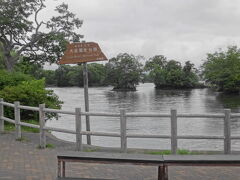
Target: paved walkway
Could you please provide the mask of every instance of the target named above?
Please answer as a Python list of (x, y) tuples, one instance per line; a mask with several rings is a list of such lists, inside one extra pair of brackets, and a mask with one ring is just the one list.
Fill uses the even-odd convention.
[[(38, 149), (38, 134), (26, 133), (23, 134), (24, 139), (21, 141), (15, 141), (14, 134), (12, 133), (0, 134), (0, 180), (51, 180), (56, 178), (56, 153), (62, 151), (74, 149), (74, 145), (65, 143), (49, 137), (47, 139), (47, 143), (54, 144), (55, 148), (51, 149)], [(157, 180), (157, 167), (136, 166), (116, 165), (83, 164), (77, 163), (79, 164), (67, 164), (67, 176), (75, 177), (94, 178), (116, 179), (123, 180)], [(236, 167), (173, 167), (169, 167), (169, 179), (172, 180), (240, 180), (240, 168)]]

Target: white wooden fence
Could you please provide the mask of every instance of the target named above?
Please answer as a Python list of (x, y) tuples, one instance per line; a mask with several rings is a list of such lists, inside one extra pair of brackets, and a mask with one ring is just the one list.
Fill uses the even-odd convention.
[[(81, 151), (83, 149), (83, 145), (82, 136), (85, 135), (98, 136), (119, 137), (121, 141), (120, 148), (121, 152), (127, 152), (127, 138), (155, 138), (170, 139), (171, 143), (171, 150), (173, 154), (177, 154), (178, 143), (178, 139), (207, 139), (224, 140), (224, 154), (231, 154), (231, 140), (240, 139), (240, 136), (231, 136), (231, 117), (240, 117), (240, 113), (231, 113), (230, 109), (225, 109), (224, 113), (214, 114), (178, 114), (176, 109), (171, 109), (170, 114), (154, 114), (126, 113), (125, 110), (122, 110), (118, 113), (106, 113), (86, 112), (82, 112), (80, 108), (75, 108), (75, 111), (67, 111), (45, 108), (45, 104), (40, 104), (39, 107), (32, 107), (20, 105), (20, 103), (16, 102), (13, 104), (4, 101), (0, 97), (0, 132), (4, 132), (4, 121), (6, 121), (15, 124), (16, 130), (16, 139), (21, 138), (21, 126), (25, 126), (40, 129), (40, 147), (45, 149), (46, 145), (46, 137), (45, 132), (48, 130), (66, 133), (75, 134), (76, 136), (76, 149)], [(224, 124), (223, 135), (217, 135), (213, 136), (205, 135), (178, 135), (177, 130), (177, 118), (223, 118)], [(166, 117), (170, 119), (171, 129), (171, 135), (164, 135), (154, 134), (150, 135), (136, 134), (128, 134), (126, 129), (127, 129), (127, 117), (160, 117), (158, 118)], [(82, 116), (94, 116), (115, 117), (119, 117), (120, 123), (120, 133), (95, 132), (91, 131), (84, 131), (82, 128)], [(76, 130), (71, 130), (59, 128), (47, 127), (45, 124), (45, 113), (49, 112), (74, 115), (75, 116)], [(20, 109), (30, 110), (39, 112), (39, 125), (29, 124), (30, 123), (21, 122)], [(15, 120), (4, 117), (4, 106), (6, 106), (14, 108)]]

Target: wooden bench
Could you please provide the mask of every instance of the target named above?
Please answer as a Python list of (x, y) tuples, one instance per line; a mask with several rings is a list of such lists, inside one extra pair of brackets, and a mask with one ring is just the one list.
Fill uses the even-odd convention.
[(162, 174), (162, 180), (168, 180), (168, 166), (240, 166), (240, 155), (163, 155), (164, 162)]
[(139, 165), (158, 166), (158, 180), (168, 180), (168, 167), (171, 166), (240, 166), (240, 155), (152, 155), (134, 154), (114, 153), (92, 152), (81, 152), (71, 151), (69, 152), (65, 152), (57, 155), (58, 163), (58, 175), (59, 179), (64, 178), (65, 176), (65, 170), (66, 162), (77, 162), (90, 163), (113, 164), (130, 164)]
[[(91, 178), (91, 179), (88, 178), (57, 177), (56, 180), (107, 180), (107, 179), (99, 179), (98, 177), (97, 179), (93, 179)], [(109, 180), (109, 179), (108, 180)]]
[(95, 179), (91, 178), (92, 179), (88, 178), (79, 178), (65, 177), (57, 177), (56, 180), (112, 180), (110, 179), (104, 179), (100, 178), (102, 179), (96, 178), (97, 179), (93, 178)]
[(164, 170), (163, 169), (163, 160), (162, 156), (150, 155), (135, 154), (115, 153), (95, 152), (85, 152), (70, 151), (66, 152), (60, 153), (57, 155), (58, 165), (58, 179), (64, 178), (66, 176), (65, 172), (66, 166), (66, 162), (72, 162), (91, 163), (112, 164), (125, 164), (140, 165), (153, 166), (157, 166), (158, 168), (158, 179), (160, 180), (160, 175), (164, 173), (160, 171)]

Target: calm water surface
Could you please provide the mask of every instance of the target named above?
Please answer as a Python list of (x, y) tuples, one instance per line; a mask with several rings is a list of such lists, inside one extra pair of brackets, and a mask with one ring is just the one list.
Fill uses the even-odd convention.
[[(119, 92), (111, 91), (113, 87), (107, 87), (89, 88), (90, 111), (97, 112), (118, 112), (123, 107), (127, 112), (142, 113), (169, 113), (171, 108), (176, 108), (179, 113), (222, 113), (225, 108), (230, 108), (234, 112), (240, 112), (240, 95), (226, 95), (207, 89), (179, 90), (156, 90), (153, 83), (139, 84), (136, 92)], [(223, 135), (223, 119), (189, 118), (178, 118), (178, 135)], [(166, 135), (170, 134), (170, 118), (127, 118), (127, 133), (152, 134), (159, 134)], [(83, 88), (72, 87), (74, 88), (52, 88), (64, 103), (62, 109), (73, 111), (77, 107), (81, 107), (84, 111), (84, 92)], [(193, 150), (223, 150), (223, 140), (179, 140), (179, 148)], [(120, 127), (119, 118), (109, 117), (90, 117), (91, 125), (91, 130), (101, 132), (120, 132)], [(170, 140), (148, 139), (140, 139), (134, 138), (128, 140), (128, 147), (140, 148), (163, 149), (170, 149)], [(58, 127), (70, 129), (75, 129), (75, 123), (74, 116), (68, 115), (60, 115), (59, 119), (48, 121), (47, 125), (53, 127)], [(119, 138), (103, 137), (92, 137), (92, 144), (107, 147), (120, 147), (120, 142)], [(231, 125), (232, 135), (240, 135), (240, 119), (234, 118)], [(75, 135), (53, 132), (54, 135), (62, 139), (70, 141), (75, 141)], [(232, 146), (233, 150), (240, 150), (240, 140), (232, 140)]]

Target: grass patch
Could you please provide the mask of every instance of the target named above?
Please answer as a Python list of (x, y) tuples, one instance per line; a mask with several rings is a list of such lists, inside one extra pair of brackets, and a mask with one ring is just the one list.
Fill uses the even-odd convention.
[[(15, 129), (15, 124), (10, 123), (8, 122), (4, 122), (4, 130), (7, 131), (14, 131)], [(35, 128), (33, 128), (25, 126), (21, 126), (22, 131), (25, 132), (39, 133), (39, 129)], [(39, 122), (35, 120), (30, 120), (26, 121), (20, 121), (23, 122), (31, 124), (38, 125), (39, 125)]]
[(171, 151), (169, 150), (166, 150), (162, 151), (155, 151), (145, 152), (145, 154), (149, 154), (158, 155), (167, 155), (171, 154)]
[[(168, 155), (172, 154), (171, 151), (172, 150), (165, 150), (163, 151), (155, 151), (145, 152), (145, 154), (162, 155)], [(177, 154), (182, 155), (196, 155), (200, 153), (189, 151), (190, 150), (178, 149), (177, 152)]]
[[(46, 148), (53, 149), (55, 148), (55, 145), (51, 144), (46, 144)], [(41, 148), (39, 144), (37, 147), (37, 149), (43, 149), (45, 148)]]
[(4, 130), (7, 131), (14, 131), (15, 129), (15, 125), (11, 123), (5, 122), (4, 123)]
[(22, 138), (17, 138), (16, 141), (24, 142), (28, 142), (29, 140), (25, 137), (20, 137)]
[(94, 152), (98, 151), (98, 148), (88, 148), (83, 150), (85, 151), (83, 152)]
[(51, 144), (46, 144), (46, 148), (50, 148), (51, 149), (55, 148), (55, 145)]

